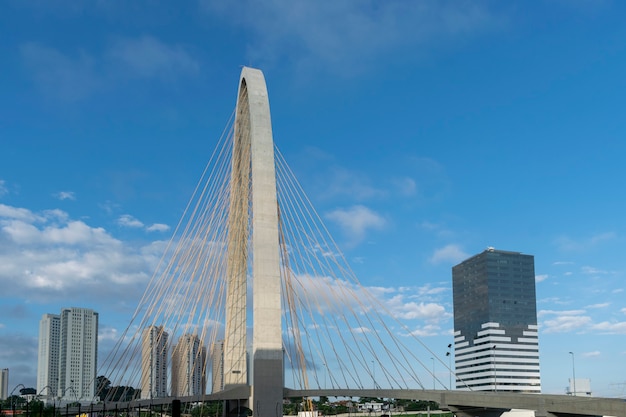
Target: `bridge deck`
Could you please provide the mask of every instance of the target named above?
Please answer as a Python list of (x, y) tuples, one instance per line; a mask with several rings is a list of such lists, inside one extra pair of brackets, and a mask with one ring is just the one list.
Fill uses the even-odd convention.
[[(535, 410), (537, 416), (605, 416), (626, 417), (626, 401), (622, 399), (597, 397), (584, 397), (560, 395), (511, 393), (507, 392), (484, 392), (451, 390), (383, 389), (318, 389), (300, 390), (284, 388), (284, 398), (311, 397), (325, 396), (330, 397), (366, 397), (423, 400), (437, 402), (442, 409), (461, 410), (469, 407), (486, 410), (501, 410), (518, 409)], [(71, 407), (66, 410), (68, 415), (77, 415), (81, 411), (97, 412), (115, 409), (121, 410), (153, 407), (171, 403), (176, 398), (141, 399), (129, 402), (95, 404), (85, 407)], [(211, 401), (246, 399), (250, 396), (250, 386), (242, 386), (212, 394), (177, 398), (184, 403)]]
[(489, 409), (518, 409), (535, 410), (537, 416), (561, 415), (582, 416), (607, 416), (626, 417), (626, 401), (622, 399), (595, 397), (585, 397), (561, 395), (515, 393), (503, 392), (496, 392), (448, 390), (411, 390), (389, 389), (366, 389), (360, 390), (338, 389), (298, 390), (284, 389), (284, 397), (308, 397), (327, 396), (350, 397), (365, 397), (428, 400), (439, 403), (441, 407), (453, 410), (469, 407)]

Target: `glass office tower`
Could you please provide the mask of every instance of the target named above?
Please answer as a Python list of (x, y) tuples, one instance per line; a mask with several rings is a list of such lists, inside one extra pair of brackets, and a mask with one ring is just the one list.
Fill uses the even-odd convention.
[(537, 393), (541, 392), (535, 286), (534, 256), (517, 252), (503, 251), (490, 248), (468, 259), (453, 267), (453, 286), (456, 388), (462, 389)]

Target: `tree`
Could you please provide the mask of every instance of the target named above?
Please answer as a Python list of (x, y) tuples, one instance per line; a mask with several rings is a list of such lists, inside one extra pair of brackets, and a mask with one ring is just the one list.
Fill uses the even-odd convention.
[(423, 411), (427, 410), (430, 405), (430, 410), (434, 410), (439, 409), (439, 404), (435, 402), (431, 401), (415, 400), (398, 400), (397, 405), (404, 407), (404, 411)]
[(191, 417), (209, 417), (222, 416), (222, 411), (223, 405), (222, 407), (223, 401), (210, 401), (212, 402), (207, 402), (199, 406), (195, 407), (191, 410)]
[(27, 395), (36, 395), (37, 393), (37, 392), (35, 388), (22, 388), (21, 390), (20, 388), (20, 393), (22, 396)]
[(106, 377), (101, 375), (96, 378), (96, 395), (100, 397), (101, 400), (105, 400), (107, 397), (109, 393), (111, 386), (111, 381)]

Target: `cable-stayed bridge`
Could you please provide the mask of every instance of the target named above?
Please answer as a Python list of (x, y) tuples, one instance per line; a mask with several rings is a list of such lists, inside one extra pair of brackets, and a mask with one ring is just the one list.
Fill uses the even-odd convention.
[[(511, 408), (535, 409), (539, 415), (626, 415), (625, 406), (621, 400), (457, 390), (436, 377), (429, 363), (436, 360), (452, 374), (452, 370), (386, 307), (371, 290), (366, 290), (359, 282), (273, 141), (269, 102), (263, 74), (259, 70), (244, 68), (241, 73), (236, 109), (215, 150), (129, 326), (98, 373), (113, 384), (140, 387), (142, 393), (128, 402), (113, 404), (105, 395), (96, 410), (131, 407), (141, 408), (170, 402), (175, 398), (186, 401), (224, 400), (228, 415), (240, 415), (251, 410), (254, 416), (269, 417), (282, 416), (283, 398), (324, 396), (367, 397), (433, 400), (460, 415), (495, 415)], [(432, 381), (433, 390), (426, 389), (424, 381)], [(462, 380), (456, 380), (456, 387), (465, 388)]]

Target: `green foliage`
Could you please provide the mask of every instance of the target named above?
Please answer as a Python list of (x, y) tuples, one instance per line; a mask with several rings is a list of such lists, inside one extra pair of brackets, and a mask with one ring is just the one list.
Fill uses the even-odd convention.
[(191, 417), (222, 417), (223, 401), (213, 401), (211, 402), (207, 402), (201, 405), (194, 407), (191, 411)]
[(360, 397), (359, 401), (357, 401), (361, 404), (364, 404), (370, 402), (382, 402), (382, 399), (373, 397)]
[(111, 381), (106, 377), (101, 375), (96, 378), (96, 395), (100, 397), (100, 399), (105, 399), (107, 398), (111, 388)]
[(429, 405), (431, 410), (439, 410), (439, 404), (435, 402), (431, 401), (413, 400), (397, 400), (396, 405), (398, 407), (403, 407), (405, 411), (424, 411), (428, 410)]

